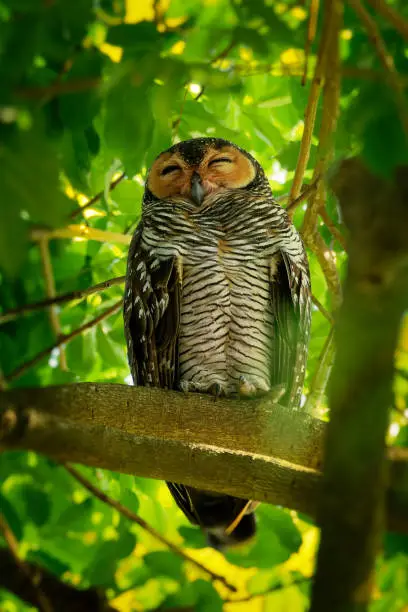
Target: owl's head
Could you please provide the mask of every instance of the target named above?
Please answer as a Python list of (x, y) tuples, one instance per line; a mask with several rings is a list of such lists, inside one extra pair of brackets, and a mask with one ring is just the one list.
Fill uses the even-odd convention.
[(253, 193), (271, 194), (269, 184), (260, 165), (250, 154), (227, 140), (216, 138), (197, 138), (178, 143), (162, 153), (157, 157), (149, 171), (146, 188), (146, 196), (148, 200), (155, 199), (161, 200), (181, 197), (189, 199), (198, 206), (205, 202), (206, 196), (228, 190), (249, 190)]

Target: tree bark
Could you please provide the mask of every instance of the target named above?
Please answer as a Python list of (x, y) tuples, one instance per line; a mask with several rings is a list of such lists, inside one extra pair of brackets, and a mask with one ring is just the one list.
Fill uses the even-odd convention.
[[(178, 482), (196, 487), (292, 508), (314, 517), (317, 507), (326, 423), (300, 412), (294, 412), (262, 400), (255, 401), (215, 400), (209, 396), (121, 385), (83, 383), (79, 384), (33, 389), (16, 389), (0, 394), (0, 451), (19, 449), (33, 450), (59, 461), (68, 461), (148, 477)], [(408, 465), (403, 450), (393, 449), (392, 472), (396, 474), (391, 480), (389, 528), (408, 532)]]
[[(32, 573), (38, 577), (38, 583), (45, 594), (55, 612), (115, 612), (116, 609), (110, 606), (103, 592), (93, 588), (81, 590), (64, 583), (47, 571), (32, 563), (25, 562)], [(18, 568), (12, 555), (8, 549), (0, 548), (0, 587), (5, 588), (27, 603), (35, 607), (37, 606), (37, 593), (29, 577)]]
[(407, 238), (408, 216), (408, 169), (396, 175), (394, 184), (384, 181), (368, 172), (357, 159), (343, 162), (332, 182), (334, 190), (339, 199), (345, 222), (350, 232), (348, 274), (344, 290), (344, 301), (336, 324), (337, 352), (329, 393), (331, 415), (327, 433), (325, 467), (317, 519), (322, 528), (316, 575), (312, 596), (311, 612), (362, 612), (368, 609), (372, 589), (375, 558), (380, 546), (384, 524), (386, 487), (389, 477), (386, 461), (385, 442), (388, 424), (388, 412), (393, 403), (392, 387), (394, 372), (394, 358), (401, 319), (407, 303), (408, 275), (408, 242)]

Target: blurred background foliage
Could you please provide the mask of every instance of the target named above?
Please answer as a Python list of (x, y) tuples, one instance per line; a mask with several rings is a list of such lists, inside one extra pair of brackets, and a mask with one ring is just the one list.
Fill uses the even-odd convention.
[[(79, 290), (125, 273), (127, 240), (139, 220), (145, 171), (156, 155), (177, 140), (210, 134), (228, 139), (250, 151), (265, 169), (276, 197), (285, 205), (296, 167), (317, 44), (313, 44), (306, 72), (306, 85), (302, 85), (309, 6), (304, 0), (80, 0), (0, 0), (0, 296), (2, 313), (53, 295)], [(308, 608), (309, 582), (290, 583), (312, 574), (318, 531), (308, 519), (288, 510), (263, 506), (259, 511), (259, 532), (255, 543), (224, 555), (207, 548), (199, 532), (188, 524), (162, 483), (82, 467), (80, 471), (109, 495), (123, 502), (168, 538), (239, 587), (234, 595), (167, 550), (152, 536), (85, 491), (63, 468), (33, 453), (7, 453), (0, 458), (0, 508), (17, 539), (21, 556), (46, 568), (64, 580), (81, 588), (96, 586), (104, 588), (117, 610), (194, 609), (205, 612), (250, 610), (302, 612)], [(122, 298), (121, 284), (47, 311), (42, 310), (1, 323), (0, 332), (0, 363), (5, 386), (39, 386), (80, 381), (129, 382), (122, 321), (119, 310), (14, 376), (16, 369), (56, 341), (58, 334), (68, 334), (98, 316)], [(375, 49), (358, 15), (346, 4), (340, 38), (342, 85), (333, 159), (359, 153), (374, 171), (390, 177), (397, 164), (408, 163), (408, 154), (397, 104)], [(408, 540), (402, 536), (388, 536), (380, 563), (373, 612), (408, 610)], [(323, 310), (332, 311), (333, 299), (315, 253), (309, 252), (313, 293), (320, 306), (314, 308), (305, 397), (312, 392), (319, 371), (325, 385), (331, 362), (323, 357), (332, 324)], [(346, 264), (345, 233), (336, 203), (329, 193), (326, 207), (330, 227), (322, 220), (317, 228), (343, 279)], [(401, 35), (380, 15), (372, 13), (398, 71), (405, 104), (408, 81), (408, 48)], [(408, 445), (407, 408), (408, 380), (402, 375), (395, 379), (395, 403), (389, 440)], [(4, 590), (0, 592), (0, 608), (6, 612), (25, 611), (28, 607)], [(408, 370), (408, 323), (402, 331), (397, 357), (398, 369)], [(304, 182), (311, 181), (318, 143), (316, 129)], [(319, 394), (311, 409), (324, 418), (327, 411), (325, 396)], [(408, 4), (403, 0), (389, 2), (403, 16), (408, 17)], [(296, 209), (294, 223), (302, 226), (306, 202)], [(320, 14), (316, 30), (319, 41), (322, 26)], [(318, 105), (317, 126), (322, 116)]]

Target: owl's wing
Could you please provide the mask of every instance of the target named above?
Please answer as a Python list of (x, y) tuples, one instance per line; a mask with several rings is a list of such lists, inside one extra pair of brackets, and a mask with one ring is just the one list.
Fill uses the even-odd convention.
[(124, 302), (124, 323), (129, 363), (133, 379), (135, 385), (174, 388), (178, 382), (178, 368), (177, 347), (179, 331), (181, 279), (180, 265), (175, 257), (170, 257), (164, 261), (160, 261), (143, 249), (141, 243), (143, 228), (142, 222), (138, 227), (132, 239), (129, 251)]
[(274, 335), (272, 353), (272, 364), (271, 381), (272, 385), (283, 385), (285, 389), (283, 397), (279, 400), (282, 405), (299, 408), (305, 373), (310, 329), (311, 311), (310, 277), (306, 255), (299, 236), (299, 245), (302, 255), (302, 261), (297, 263), (287, 252), (279, 251), (278, 256), (271, 266), (271, 296), (274, 313)]

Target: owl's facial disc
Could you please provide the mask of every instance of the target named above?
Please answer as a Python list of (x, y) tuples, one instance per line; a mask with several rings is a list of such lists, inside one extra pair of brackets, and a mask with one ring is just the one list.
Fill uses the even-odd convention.
[(221, 148), (208, 147), (198, 159), (191, 160), (183, 157), (182, 150), (171, 153), (166, 151), (156, 159), (149, 174), (148, 187), (155, 196), (160, 199), (169, 199), (177, 197), (188, 198), (198, 206), (202, 204), (210, 194), (218, 193), (227, 189), (238, 189), (246, 186), (255, 178), (256, 170), (252, 162), (238, 149), (232, 146), (225, 146)]

